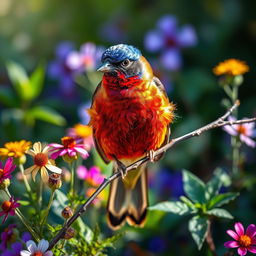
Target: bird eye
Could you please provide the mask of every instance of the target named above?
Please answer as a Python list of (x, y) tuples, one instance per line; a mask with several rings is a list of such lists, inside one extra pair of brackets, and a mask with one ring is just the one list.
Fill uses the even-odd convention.
[(127, 59), (126, 59), (120, 64), (124, 67), (127, 67), (130, 63), (131, 62)]

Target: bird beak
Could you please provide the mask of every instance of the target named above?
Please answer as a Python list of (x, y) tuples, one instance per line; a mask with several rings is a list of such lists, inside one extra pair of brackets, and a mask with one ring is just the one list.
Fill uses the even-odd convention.
[(111, 72), (115, 70), (115, 67), (110, 63), (108, 62), (106, 62), (102, 64), (97, 70), (98, 71), (106, 73), (107, 72)]

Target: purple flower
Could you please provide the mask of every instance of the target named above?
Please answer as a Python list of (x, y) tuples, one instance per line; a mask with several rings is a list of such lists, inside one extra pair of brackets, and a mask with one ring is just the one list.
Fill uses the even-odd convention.
[(1, 234), (0, 239), (1, 237), (0, 250), (4, 251), (7, 247), (8, 242), (12, 241), (15, 236), (14, 230), (16, 227), (16, 225), (15, 224), (11, 224), (6, 228), (5, 228), (3, 232)]
[(160, 52), (160, 59), (162, 66), (168, 70), (178, 70), (182, 65), (182, 59), (180, 55), (180, 50), (183, 48), (190, 47), (196, 45), (197, 41), (197, 37), (194, 28), (190, 25), (185, 25), (179, 28), (178, 29), (177, 22), (177, 18), (171, 15), (166, 15), (158, 20), (156, 29), (149, 31), (146, 35), (144, 40), (144, 44), (146, 49), (151, 52)]
[(9, 157), (6, 162), (4, 167), (1, 161), (0, 164), (0, 184), (6, 179), (10, 179), (12, 177), (11, 174), (14, 170), (16, 167), (17, 166), (13, 164), (13, 158)]
[[(240, 140), (249, 146), (254, 148), (255, 146), (256, 148), (256, 142), (250, 138), (255, 137), (256, 131), (254, 128), (255, 127), (255, 123), (243, 123), (245, 124), (240, 124), (228, 125), (224, 126), (223, 129), (225, 131), (229, 134), (233, 136), (239, 136)], [(232, 121), (236, 121), (236, 118), (232, 117), (229, 117), (228, 120), (234, 122)]]
[(90, 117), (87, 111), (87, 108), (88, 110), (91, 106), (91, 102), (86, 102), (88, 103), (83, 104), (78, 107), (78, 115), (81, 121), (81, 123), (87, 125), (89, 123), (90, 119)]
[(227, 234), (232, 237), (235, 241), (229, 241), (224, 243), (225, 248), (238, 248), (237, 253), (241, 256), (247, 255), (247, 251), (256, 254), (256, 227), (254, 224), (250, 224), (247, 228), (245, 233), (244, 228), (242, 224), (238, 222), (234, 224), (235, 231), (231, 230), (227, 230)]
[(23, 246), (21, 242), (16, 242), (12, 244), (10, 249), (4, 251), (1, 255), (2, 256), (20, 256), (20, 252), (21, 252)]
[(97, 47), (94, 43), (88, 42), (81, 46), (80, 51), (76, 51), (74, 50), (69, 53), (66, 60), (66, 65), (70, 70), (81, 73), (81, 72), (88, 71), (94, 71), (100, 62), (101, 56), (104, 50), (102, 47)]
[(77, 174), (78, 178), (79, 178), (86, 181), (91, 185), (93, 186), (97, 186), (101, 184), (102, 183), (104, 179), (104, 175), (102, 175), (100, 170), (99, 167), (95, 166), (92, 166), (89, 170), (85, 167), (83, 166), (79, 166), (77, 169)]

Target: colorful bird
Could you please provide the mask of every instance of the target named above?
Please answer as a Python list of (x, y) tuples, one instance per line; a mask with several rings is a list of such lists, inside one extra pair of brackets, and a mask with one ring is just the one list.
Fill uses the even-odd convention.
[[(168, 99), (164, 87), (158, 78), (154, 76), (150, 65), (138, 49), (130, 45), (123, 44), (120, 44), (109, 47), (102, 55), (102, 66), (97, 70), (104, 73), (103, 77), (94, 94), (91, 107), (88, 111), (91, 117), (90, 124), (93, 129), (93, 134), (96, 148), (103, 159), (106, 163), (113, 161), (115, 171), (119, 170), (124, 165), (126, 166), (147, 155), (153, 156), (153, 152), (160, 147), (168, 142), (169, 136), (169, 125), (173, 120), (175, 106)], [(145, 223), (148, 203), (147, 186), (147, 172), (145, 164), (136, 169), (122, 175), (123, 178), (114, 180), (111, 185), (107, 208), (107, 218), (109, 226), (113, 229), (118, 229), (127, 221), (130, 225), (142, 227)]]

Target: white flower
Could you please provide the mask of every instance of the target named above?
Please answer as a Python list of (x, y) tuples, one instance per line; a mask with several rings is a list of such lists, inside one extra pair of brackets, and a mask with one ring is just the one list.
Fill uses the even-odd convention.
[(21, 256), (53, 256), (53, 255), (52, 251), (47, 250), (49, 246), (49, 242), (43, 239), (39, 241), (38, 246), (37, 246), (35, 242), (31, 240), (27, 241), (26, 244), (28, 250), (22, 250), (20, 253)]

